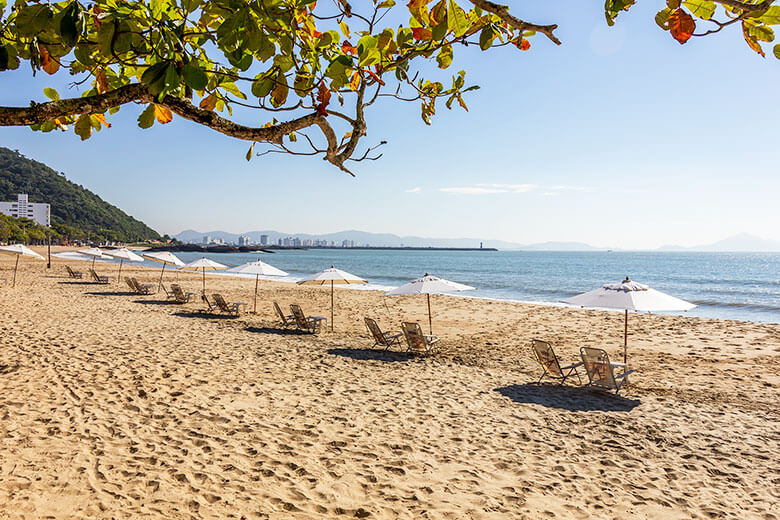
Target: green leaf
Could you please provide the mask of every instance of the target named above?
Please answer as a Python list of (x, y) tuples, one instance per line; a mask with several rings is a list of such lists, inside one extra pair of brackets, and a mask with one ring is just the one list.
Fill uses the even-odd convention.
[(655, 16), (655, 22), (661, 29), (665, 30), (669, 30), (668, 19), (672, 12), (672, 9), (666, 8), (657, 13)]
[(770, 42), (774, 40), (774, 32), (771, 27), (757, 23), (752, 20), (743, 20), (743, 26), (754, 39), (759, 41)]
[(203, 90), (207, 86), (208, 78), (205, 72), (199, 68), (189, 64), (187, 64), (182, 67), (181, 74), (186, 85), (195, 90)]
[(115, 27), (113, 21), (106, 21), (102, 23), (98, 32), (98, 46), (102, 54), (109, 56), (112, 54), (112, 43), (115, 31)]
[(165, 79), (169, 63), (165, 62), (160, 62), (146, 69), (142, 75), (141, 80), (147, 87), (152, 95), (158, 95), (165, 89)]
[(50, 99), (54, 101), (60, 100), (60, 96), (56, 90), (48, 87), (43, 89), (43, 93)]
[(77, 26), (79, 15), (79, 3), (74, 1), (66, 7), (60, 20), (60, 36), (64, 44), (69, 47), (75, 46), (78, 40), (79, 31)]
[(219, 85), (219, 87), (236, 96), (244, 100), (248, 97), (232, 82), (227, 82)]
[(75, 133), (80, 136), (82, 141), (87, 139), (91, 136), (92, 130), (92, 124), (91, 119), (89, 114), (82, 114), (75, 123), (74, 128)]
[(780, 25), (780, 6), (773, 5), (769, 7), (765, 13), (760, 17), (759, 16), (758, 21), (768, 25)]
[(166, 70), (164, 82), (165, 88), (165, 92), (169, 92), (176, 89), (179, 86), (180, 82), (179, 74), (174, 64), (172, 63), (168, 65)]
[(150, 7), (152, 14), (155, 18), (160, 19), (162, 14), (170, 8), (171, 4), (171, 0), (150, 0)]
[(19, 35), (32, 37), (38, 35), (46, 29), (52, 17), (52, 12), (47, 4), (38, 4), (27, 6), (18, 11), (15, 21), (16, 30)]
[(391, 7), (395, 5), (395, 0), (385, 0), (381, 2), (377, 5), (377, 9), (383, 8), (387, 8)]
[(780, 59), (780, 44), (778, 44), (774, 46), (773, 51), (774, 54), (777, 59)]
[(484, 51), (488, 49), (492, 46), (495, 36), (494, 28), (489, 25), (484, 27), (480, 34), (479, 44), (482, 51)]
[(154, 125), (155, 120), (154, 105), (150, 103), (146, 108), (140, 115), (138, 118), (138, 123), (139, 127), (143, 129), (147, 129)]
[(682, 2), (691, 12), (695, 16), (707, 20), (711, 19), (715, 12), (716, 8), (715, 2), (710, 0), (686, 0)]
[(253, 142), (248, 151), (246, 155), (246, 160), (249, 161), (251, 160), (253, 153), (253, 148), (254, 150), (255, 143)]
[(9, 56), (8, 47), (4, 45), (0, 45), (0, 71), (6, 71), (9, 67)]
[(264, 77), (260, 76), (257, 80), (253, 82), (251, 87), (251, 91), (254, 96), (258, 98), (263, 98), (269, 95), (275, 85), (274, 79), (270, 77)]
[(449, 67), (452, 62), (453, 58), (453, 51), (451, 45), (444, 45), (441, 49), (437, 55), (436, 59), (440, 69), (445, 69)]
[(455, 3), (454, 0), (449, 0), (448, 9), (448, 15), (447, 19), (448, 23), (448, 28), (458, 37), (462, 36), (468, 29), (468, 21), (465, 13), (462, 8)]

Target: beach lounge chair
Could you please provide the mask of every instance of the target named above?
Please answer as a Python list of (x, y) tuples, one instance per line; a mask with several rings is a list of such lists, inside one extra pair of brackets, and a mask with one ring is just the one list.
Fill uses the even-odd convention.
[(570, 375), (576, 375), (580, 384), (583, 384), (577, 369), (577, 368), (583, 365), (583, 361), (562, 367), (550, 343), (545, 341), (534, 339), (531, 345), (537, 360), (543, 369), (543, 373), (539, 379), (538, 383), (540, 383), (544, 377), (560, 380), (561, 386)]
[(403, 335), (403, 333), (399, 333), (393, 334), (389, 332), (383, 332), (380, 328), (375, 320), (371, 318), (365, 317), (364, 321), (367, 328), (373, 337), (375, 342), (372, 348), (378, 346), (383, 346), (387, 351), (390, 347), (390, 346), (395, 344), (400, 346), (400, 339)]
[(171, 287), (172, 300), (176, 303), (184, 304), (194, 300), (195, 293), (191, 292), (184, 292), (182, 288), (177, 284), (172, 284)]
[(281, 309), (277, 302), (274, 301), (273, 304), (276, 312), (281, 322), (281, 326), (284, 328), (289, 328), (296, 327), (295, 317), (292, 315), (285, 315)]
[(239, 316), (241, 307), (249, 304), (241, 302), (230, 303), (226, 302), (222, 295), (217, 293), (213, 293), (212, 298), (216, 306), (216, 309), (223, 314), (226, 314), (234, 316)]
[(66, 265), (65, 267), (67, 272), (68, 272), (69, 277), (73, 279), (82, 279), (83, 277), (83, 273), (78, 271), (74, 271), (70, 266)]
[(407, 352), (414, 354), (428, 355), (433, 352), (435, 345), (440, 339), (433, 335), (424, 335), (419, 323), (413, 322), (402, 322), (402, 331), (405, 337), (408, 347)]
[(156, 284), (140, 284), (135, 277), (125, 278), (136, 293), (142, 295), (146, 295), (153, 294), (156, 290)]
[(95, 269), (89, 269), (90, 276), (92, 279), (94, 283), (103, 284), (108, 284), (109, 282), (109, 277), (107, 276), (98, 275), (94, 270)]
[[(580, 351), (585, 370), (589, 379), (588, 387), (594, 387), (606, 390), (615, 390), (616, 396), (622, 387), (627, 381), (627, 376), (635, 370), (631, 370), (625, 371), (625, 363), (610, 363), (606, 350), (588, 347), (582, 347)], [(616, 376), (613, 369), (622, 367), (624, 372)]]
[(322, 326), (327, 322), (327, 318), (313, 316), (307, 317), (303, 312), (299, 305), (291, 303), (290, 308), (296, 323), (298, 329), (307, 332), (314, 334), (317, 334)]

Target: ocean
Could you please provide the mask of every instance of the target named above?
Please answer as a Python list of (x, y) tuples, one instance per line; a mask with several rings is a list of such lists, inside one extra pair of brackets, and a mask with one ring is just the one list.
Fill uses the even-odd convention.
[[(780, 323), (780, 253), (605, 252), (489, 251), (444, 251), (311, 249), (307, 250), (283, 250), (272, 253), (255, 253), (205, 254), (208, 258), (232, 266), (259, 259), (290, 273), (290, 277), (283, 280), (292, 281), (334, 265), (338, 268), (367, 279), (371, 284), (366, 289), (387, 289), (401, 285), (426, 273), (474, 286), (478, 290), (455, 294), (463, 296), (551, 304), (556, 304), (566, 297), (597, 288), (606, 283), (620, 282), (627, 276), (634, 280), (699, 305), (686, 315), (714, 318)], [(176, 253), (185, 263), (201, 257), (203, 253)]]

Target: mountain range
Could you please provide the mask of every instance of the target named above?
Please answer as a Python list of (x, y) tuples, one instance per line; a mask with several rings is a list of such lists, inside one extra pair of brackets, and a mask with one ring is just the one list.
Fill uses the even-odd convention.
[[(499, 240), (483, 240), (475, 238), (430, 238), (349, 230), (327, 234), (284, 233), (272, 230), (247, 232), (239, 234), (217, 231), (203, 232), (192, 230), (185, 230), (174, 237), (184, 243), (201, 243), (205, 235), (213, 239), (220, 239), (228, 243), (237, 242), (240, 235), (248, 236), (254, 243), (260, 243), (260, 235), (267, 235), (270, 244), (276, 244), (280, 238), (295, 237), (302, 239), (325, 240), (339, 244), (345, 240), (354, 241), (356, 245), (369, 245), (377, 247), (442, 247), (465, 248), (483, 247), (507, 250), (570, 251), (604, 251), (610, 249), (619, 250), (619, 248), (596, 247), (582, 242), (550, 242), (523, 244)], [(721, 252), (780, 252), (780, 242), (769, 240), (743, 233), (711, 244), (689, 247), (665, 245), (657, 249), (660, 251)]]

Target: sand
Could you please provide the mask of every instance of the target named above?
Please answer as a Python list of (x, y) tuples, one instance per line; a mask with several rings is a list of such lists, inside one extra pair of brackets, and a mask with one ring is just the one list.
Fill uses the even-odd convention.
[[(383, 298), (374, 291), (336, 290), (336, 331), (313, 336), (280, 331), (270, 302), (299, 303), (308, 314), (329, 316), (329, 290), (262, 281), (258, 313), (233, 319), (204, 318), (195, 312), (202, 304), (175, 305), (161, 302), (159, 296), (129, 296), (124, 285), (99, 286), (67, 279), (64, 264), (86, 271), (88, 263), (54, 259), (51, 271), (42, 262), (22, 261), (16, 289), (0, 286), (0, 518), (548, 518), (779, 518), (780, 503), (780, 325), (683, 317), (631, 315), (629, 362), (637, 372), (619, 398), (569, 385), (536, 384), (540, 372), (528, 347), (532, 337), (551, 340), (563, 362), (575, 360), (579, 346), (602, 346), (618, 361), (622, 348), (622, 314), (443, 296), (433, 296), (434, 332), (442, 338), (440, 353), (424, 360), (373, 350), (361, 318), (374, 316), (383, 328), (397, 330), (401, 320), (427, 321), (424, 297)], [(232, 301), (250, 302), (255, 281), (209, 276), (206, 284)], [(200, 289), (199, 274), (165, 274), (191, 292)], [(159, 270), (133, 267), (123, 270), (149, 284), (156, 281)], [(10, 277), (13, 257), (0, 257), (0, 278)], [(96, 264), (99, 273), (116, 276), (116, 266)]]

